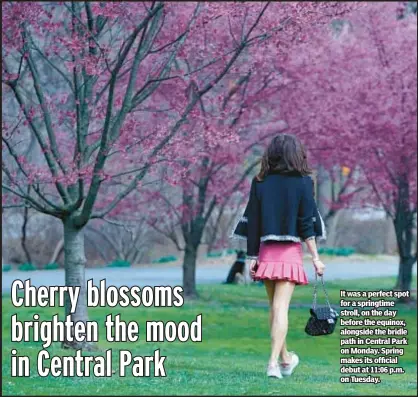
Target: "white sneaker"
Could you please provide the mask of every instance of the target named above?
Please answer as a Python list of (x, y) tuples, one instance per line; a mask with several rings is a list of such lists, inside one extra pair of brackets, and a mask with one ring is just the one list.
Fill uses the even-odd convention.
[(290, 363), (286, 365), (285, 365), (282, 363), (280, 363), (280, 370), (282, 375), (286, 376), (290, 376), (293, 372), (299, 363), (299, 357), (293, 352), (288, 352), (290, 353), (292, 358)]
[(279, 365), (274, 366), (270, 366), (270, 364), (267, 368), (267, 376), (270, 377), (282, 378), (281, 370)]

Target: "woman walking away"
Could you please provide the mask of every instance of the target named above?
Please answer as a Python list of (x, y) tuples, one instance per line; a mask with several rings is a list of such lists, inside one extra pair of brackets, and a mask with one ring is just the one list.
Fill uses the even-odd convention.
[(252, 181), (249, 200), (244, 213), (234, 229), (232, 237), (247, 239), (247, 256), (250, 260), (250, 275), (255, 280), (262, 280), (265, 285), (270, 305), (271, 354), (267, 368), (267, 376), (280, 378), (291, 375), (299, 362), (298, 355), (287, 350), (286, 337), (288, 329), (288, 309), (295, 285), (309, 284), (303, 266), (302, 242), (305, 242), (312, 256), (312, 261), (318, 276), (323, 274), (325, 266), (318, 256), (316, 238), (326, 239), (325, 227), (316, 205), (314, 197), (314, 185), (307, 162), (306, 152), (298, 137), (288, 134), (279, 134), (271, 142), (262, 158), (260, 172)]

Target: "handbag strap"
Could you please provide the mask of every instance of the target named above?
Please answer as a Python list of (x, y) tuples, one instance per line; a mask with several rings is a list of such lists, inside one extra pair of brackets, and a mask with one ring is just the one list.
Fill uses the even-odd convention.
[[(315, 272), (315, 280), (313, 298), (313, 309), (316, 309), (317, 303), (317, 288), (318, 280), (318, 276)], [(322, 274), (320, 277), (324, 293), (325, 293), (326, 301), (327, 304), (330, 309), (331, 311), (332, 309), (329, 300), (329, 299), (325, 286)]]

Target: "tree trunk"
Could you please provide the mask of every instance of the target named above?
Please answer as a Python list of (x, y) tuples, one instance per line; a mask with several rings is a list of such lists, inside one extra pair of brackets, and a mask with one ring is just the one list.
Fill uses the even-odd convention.
[(330, 210), (326, 216), (324, 220), (324, 222), (327, 232), (327, 238), (326, 245), (329, 247), (335, 247), (338, 235), (338, 223), (340, 216), (340, 211)]
[(64, 244), (64, 238), (60, 239), (55, 248), (52, 256), (49, 262), (50, 263), (55, 263), (58, 259), (63, 250)]
[[(403, 216), (399, 216), (394, 222), (397, 240), (399, 256), (399, 265), (398, 276), (395, 289), (401, 291), (409, 291), (411, 295), (411, 291), (413, 266), (416, 262), (416, 253), (414, 256), (411, 251), (412, 247), (412, 230), (407, 230), (411, 228), (411, 227), (408, 223), (403, 221)], [(400, 300), (406, 304), (411, 301), (411, 298), (405, 298)]]
[[(409, 291), (411, 295), (411, 291), (413, 266), (415, 264), (416, 260), (414, 257), (411, 256), (407, 257), (400, 257), (399, 265), (399, 269), (397, 283), (395, 289), (401, 291)], [(405, 298), (399, 299), (403, 302), (406, 303), (411, 301), (411, 297), (409, 298)]]
[[(84, 322), (88, 321), (87, 301), (87, 293), (85, 275), (85, 268), (86, 262), (84, 240), (84, 230), (75, 227), (71, 219), (64, 220), (64, 236), (65, 286), (80, 286), (80, 292), (75, 312), (71, 314), (70, 311), (71, 307), (68, 295), (66, 296), (65, 307), (65, 316), (71, 315), (71, 320), (74, 322), (80, 321)], [(86, 342), (64, 341), (63, 347), (69, 348), (90, 350), (91, 344)]]
[(208, 231), (207, 244), (207, 251), (206, 251), (208, 255), (212, 253), (214, 251), (215, 245), (215, 234), (213, 230), (209, 232)]
[(391, 248), (392, 236), (393, 238), (391, 231), (392, 231), (393, 223), (391, 222), (390, 218), (386, 213), (385, 220), (385, 237), (384, 246), (383, 250), (384, 254), (391, 254), (392, 252)]
[[(195, 278), (196, 268), (197, 252), (202, 240), (203, 232), (212, 213), (215, 207), (216, 201), (213, 197), (205, 212), (206, 193), (209, 181), (209, 177), (204, 177), (199, 180), (197, 195), (197, 203), (195, 208), (193, 193), (189, 186), (183, 189), (183, 203), (190, 211), (196, 209), (196, 216), (181, 225), (182, 229), (185, 246), (185, 252), (183, 262), (183, 285), (184, 297), (188, 299), (194, 299), (198, 297), (196, 286), (196, 276)], [(205, 157), (202, 164), (205, 170), (207, 168), (209, 160)], [(186, 220), (189, 215), (184, 213)]]
[(326, 200), (329, 199), (330, 193), (329, 194), (330, 188), (330, 180), (326, 170), (321, 164), (318, 167), (317, 175), (315, 183), (315, 196), (317, 204), (318, 210), (321, 214), (327, 214), (328, 210), (329, 210), (326, 206)]
[(343, 209), (339, 209), (337, 210), (332, 210), (333, 215), (330, 221), (329, 228), (326, 226), (329, 231), (327, 234), (328, 238), (327, 239), (327, 245), (330, 247), (338, 247), (342, 238), (346, 237), (344, 235), (344, 229), (340, 228), (341, 222), (341, 217), (344, 222), (344, 216), (347, 212)]
[[(399, 261), (399, 269), (397, 282), (395, 288), (400, 291), (408, 291), (411, 295), (412, 274), (413, 266), (417, 260), (417, 253), (413, 254), (412, 251), (412, 245), (414, 222), (414, 213), (409, 208), (408, 202), (409, 194), (409, 185), (406, 177), (400, 181), (399, 190), (399, 195), (396, 208), (396, 215), (394, 219), (394, 224), (400, 260)], [(399, 300), (404, 303), (409, 303), (412, 299), (410, 297)]]
[(190, 243), (186, 243), (185, 252), (184, 256), (183, 265), (183, 283), (184, 297), (186, 298), (193, 299), (197, 298), (196, 281), (195, 272), (196, 274), (196, 267), (197, 253), (198, 247)]
[(27, 264), (28, 263), (32, 263), (30, 253), (27, 247), (27, 227), (29, 219), (29, 208), (25, 206), (23, 216), (22, 230), (21, 245), (25, 255)]

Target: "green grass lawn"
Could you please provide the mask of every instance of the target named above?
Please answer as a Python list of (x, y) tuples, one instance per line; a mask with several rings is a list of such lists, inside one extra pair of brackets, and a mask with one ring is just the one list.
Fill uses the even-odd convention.
[[(136, 378), (128, 373), (126, 377), (119, 377), (117, 373), (111, 378), (67, 378), (39, 377), (36, 372), (36, 358), (41, 343), (28, 342), (11, 345), (10, 339), (10, 316), (16, 312), (7, 295), (3, 296), (3, 368), (2, 395), (382, 395), (417, 395), (417, 347), (416, 308), (400, 307), (398, 317), (407, 321), (409, 334), (409, 345), (405, 347), (405, 355), (400, 358), (400, 364), (407, 372), (402, 375), (383, 375), (381, 384), (340, 384), (339, 326), (333, 335), (315, 338), (305, 334), (304, 329), (308, 316), (308, 307), (312, 300), (312, 286), (297, 287), (292, 302), (288, 340), (289, 349), (297, 352), (301, 360), (299, 366), (291, 378), (270, 379), (265, 376), (265, 368), (270, 350), (270, 342), (268, 328), (268, 313), (264, 288), (256, 284), (249, 286), (203, 285), (198, 288), (201, 300), (186, 303), (180, 308), (90, 308), (90, 319), (103, 323), (105, 316), (110, 313), (121, 313), (123, 321), (136, 320), (142, 327), (146, 320), (191, 321), (202, 312), (203, 324), (203, 339), (202, 343), (184, 342), (147, 343), (143, 341), (133, 343), (109, 343), (104, 338), (104, 327), (100, 328), (102, 339), (99, 343), (99, 354), (112, 347), (115, 354), (120, 349), (130, 349), (134, 355), (152, 355), (155, 349), (161, 349), (161, 354), (167, 356), (165, 366), (167, 378)], [(338, 305), (340, 289), (391, 289), (395, 280), (388, 277), (362, 280), (327, 282), (327, 287), (332, 303)], [(31, 357), (31, 378), (11, 378), (10, 352), (15, 347), (19, 354)], [(34, 313), (40, 313), (41, 319), (56, 314), (57, 308), (24, 308), (16, 310), (20, 320), (30, 319)], [(47, 350), (56, 355), (67, 355), (70, 351), (61, 349), (57, 343)]]

